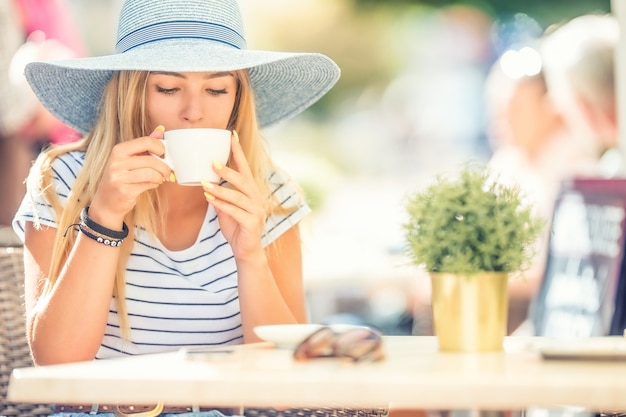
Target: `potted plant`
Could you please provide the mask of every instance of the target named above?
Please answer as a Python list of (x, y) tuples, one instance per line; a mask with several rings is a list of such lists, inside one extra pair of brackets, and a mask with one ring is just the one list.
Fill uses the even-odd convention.
[(506, 330), (508, 311), (508, 279), (510, 274), (527, 269), (534, 254), (534, 244), (543, 227), (543, 222), (533, 214), (532, 208), (524, 203), (524, 196), (518, 187), (504, 184), (486, 168), (467, 165), (454, 177), (439, 175), (433, 184), (408, 196), (406, 207), (408, 218), (403, 225), (408, 255), (412, 263), (423, 267), (431, 276), (433, 323), (441, 351), (482, 351), (501, 350)]

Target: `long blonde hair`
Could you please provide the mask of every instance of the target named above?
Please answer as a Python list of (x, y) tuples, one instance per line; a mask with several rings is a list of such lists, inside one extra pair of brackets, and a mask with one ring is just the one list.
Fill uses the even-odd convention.
[[(108, 157), (115, 144), (150, 134), (145, 107), (146, 88), (149, 72), (139, 71), (122, 71), (114, 73), (104, 91), (101, 104), (102, 109), (93, 129), (80, 141), (46, 150), (37, 159), (28, 178), (30, 190), (40, 190), (55, 212), (58, 226), (46, 285), (43, 294), (50, 292), (67, 259), (76, 239), (73, 233), (64, 234), (67, 228), (78, 222), (80, 211), (93, 199), (105, 168)], [(238, 131), (242, 148), (258, 186), (268, 197), (265, 208), (266, 216), (287, 211), (276, 199), (270, 197), (269, 173), (277, 169), (270, 159), (256, 120), (255, 106), (248, 74), (245, 70), (233, 72), (238, 85), (235, 103), (227, 129)], [(72, 187), (64, 208), (55, 192), (52, 165), (56, 158), (70, 151), (85, 151), (84, 166)], [(150, 190), (138, 196), (135, 208), (126, 215), (125, 222), (129, 225), (141, 225), (148, 233), (155, 234), (158, 225), (165, 214), (166, 202), (160, 200), (156, 190)], [(129, 227), (129, 235), (122, 245), (116, 275), (114, 290), (121, 328), (124, 336), (128, 335), (129, 328), (125, 297), (125, 269), (134, 241), (134, 227)], [(36, 213), (34, 223), (36, 229), (42, 226)]]

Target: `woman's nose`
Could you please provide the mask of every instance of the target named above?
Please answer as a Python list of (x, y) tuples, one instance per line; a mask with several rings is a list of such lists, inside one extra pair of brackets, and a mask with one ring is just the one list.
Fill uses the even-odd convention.
[(204, 111), (202, 106), (201, 101), (199, 96), (195, 94), (188, 94), (185, 98), (181, 116), (183, 119), (191, 123), (194, 123), (200, 121), (204, 118)]

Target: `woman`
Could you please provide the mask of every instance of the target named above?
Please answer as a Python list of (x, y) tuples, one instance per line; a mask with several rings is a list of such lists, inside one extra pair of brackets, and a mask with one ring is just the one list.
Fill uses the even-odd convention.
[[(319, 99), (334, 85), (340, 75), (337, 66), (324, 55), (246, 50), (239, 9), (234, 0), (126, 0), (121, 12), (115, 55), (28, 65), (25, 75), (38, 97), (55, 116), (85, 134), (82, 141), (48, 150), (39, 157), (29, 177), (27, 195), (13, 222), (16, 231), (23, 237), (25, 245), (27, 332), (35, 364), (50, 364), (174, 350), (184, 347), (235, 344), (256, 341), (254, 327), (262, 324), (306, 322), (298, 222), (310, 211), (293, 183), (273, 165), (260, 138), (259, 128), (295, 115)], [(164, 155), (163, 130), (195, 127), (232, 129), (231, 156), (227, 165), (213, 164), (223, 181), (216, 185), (204, 181), (202, 187), (179, 186), (175, 181), (175, 173), (161, 160), (148, 154)], [(106, 245), (95, 240), (99, 236), (122, 244)]]

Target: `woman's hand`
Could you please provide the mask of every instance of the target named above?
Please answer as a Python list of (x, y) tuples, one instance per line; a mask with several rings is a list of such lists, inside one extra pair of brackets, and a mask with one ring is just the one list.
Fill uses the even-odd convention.
[(207, 201), (214, 206), (217, 213), (220, 227), (222, 232), (232, 248), (236, 259), (243, 260), (263, 254), (261, 240), (265, 220), (264, 199), (257, 186), (240, 144), (237, 133), (233, 131), (231, 142), (232, 169), (220, 164), (214, 164), (214, 170), (225, 180), (229, 183), (232, 188), (221, 186), (204, 181), (202, 183)]
[(120, 229), (125, 215), (134, 208), (138, 196), (145, 191), (156, 188), (170, 178), (172, 172), (168, 164), (149, 154), (162, 155), (166, 152), (162, 142), (164, 127), (158, 126), (149, 136), (141, 137), (115, 145), (110, 154), (102, 177), (90, 207), (90, 216), (103, 226), (115, 229)]

